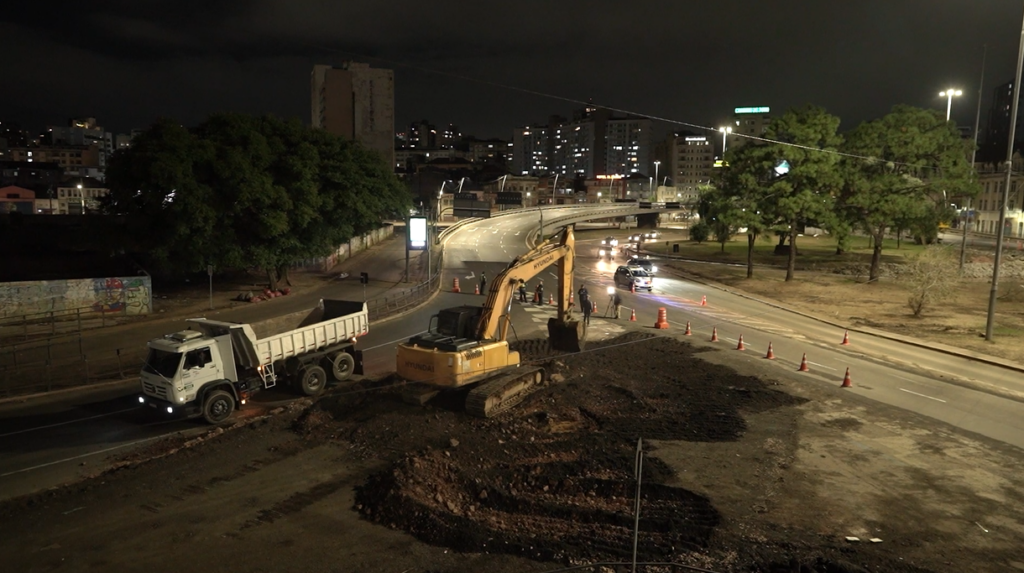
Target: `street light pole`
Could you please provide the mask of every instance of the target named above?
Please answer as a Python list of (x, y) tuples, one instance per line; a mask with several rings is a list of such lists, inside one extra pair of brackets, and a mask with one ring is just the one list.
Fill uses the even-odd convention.
[(720, 127), (719, 130), (723, 135), (723, 149), (722, 160), (724, 163), (724, 156), (726, 151), (727, 145), (727, 134), (732, 132), (732, 127)]
[[(658, 172), (660, 164), (660, 161), (654, 161), (655, 171), (654, 182), (656, 182), (658, 178)], [(652, 201), (657, 199), (656, 198), (653, 188), (652, 191)]]
[(1018, 59), (1012, 97), (1011, 115), (1009, 128), (1006, 168), (1006, 177), (1000, 209), (997, 227), (996, 249), (993, 264), (993, 274), (990, 292), (986, 329), (986, 340), (992, 342), (995, 308), (998, 290), (999, 269), (1005, 232), (1005, 218), (1010, 188), (1012, 181), (1012, 164), (1014, 140), (1017, 122), (1022, 71), (1024, 64), (1024, 21), (1022, 21), (1021, 34), (1019, 42)]
[[(975, 167), (976, 156), (978, 145), (978, 134), (980, 123), (980, 116), (987, 52), (987, 44), (984, 45), (981, 78), (979, 84), (976, 111), (976, 118), (974, 126), (974, 142), (971, 157), (971, 165), (973, 173), (977, 175)], [(968, 229), (969, 225), (972, 205), (972, 197), (967, 196), (967, 205), (962, 236), (959, 265), (959, 272), (962, 274), (965, 263), (965, 255)]]
[(947, 104), (946, 121), (948, 122), (950, 119), (952, 97), (962, 95), (962, 91), (957, 89), (951, 88), (944, 91), (940, 92), (940, 97), (947, 97)]

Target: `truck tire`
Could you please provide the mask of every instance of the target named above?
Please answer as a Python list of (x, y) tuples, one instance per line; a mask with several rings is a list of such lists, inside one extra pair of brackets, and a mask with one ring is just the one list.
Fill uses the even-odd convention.
[(325, 370), (320, 366), (313, 364), (308, 364), (301, 369), (299, 375), (299, 383), (301, 391), (308, 396), (314, 396), (322, 392), (326, 385), (327, 381), (327, 376)]
[(353, 374), (355, 366), (355, 360), (353, 356), (347, 352), (341, 351), (329, 358), (331, 369), (331, 373), (336, 381), (343, 381), (347, 379)]
[(235, 408), (235, 401), (233, 396), (229, 393), (223, 390), (218, 390), (208, 394), (205, 398), (203, 404), (203, 415), (205, 420), (211, 424), (217, 424), (227, 419), (233, 412)]

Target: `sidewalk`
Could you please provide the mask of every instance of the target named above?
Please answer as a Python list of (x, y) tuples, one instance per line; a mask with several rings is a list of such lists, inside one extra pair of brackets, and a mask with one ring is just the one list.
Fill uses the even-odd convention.
[[(78, 385), (85, 381), (137, 374), (146, 353), (146, 341), (186, 328), (184, 318), (203, 317), (232, 322), (255, 322), (311, 308), (322, 298), (363, 300), (383, 296), (411, 287), (426, 279), (426, 260), (417, 253), (410, 253), (409, 272), (412, 282), (404, 282), (405, 268), (405, 249), (404, 234), (397, 235), (336, 265), (329, 274), (316, 273), (307, 284), (296, 289), (292, 294), (257, 303), (238, 303), (212, 310), (208, 310), (208, 299), (151, 318), (111, 327), (94, 329), (43, 342), (29, 342), (0, 349), (0, 396), (25, 386), (40, 390)], [(359, 281), (361, 271), (369, 273), (370, 283), (364, 287)]]

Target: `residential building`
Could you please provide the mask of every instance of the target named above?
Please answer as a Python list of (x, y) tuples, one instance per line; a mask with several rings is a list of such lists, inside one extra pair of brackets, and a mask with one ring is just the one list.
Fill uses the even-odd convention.
[(56, 163), (67, 173), (78, 173), (81, 168), (91, 168), (101, 169), (100, 157), (101, 151), (99, 145), (94, 144), (86, 146), (59, 146), (11, 148), (9, 160), (18, 162), (39, 163)]
[(49, 190), (55, 193), (57, 187), (64, 178), (64, 170), (58, 163), (20, 161), (0, 161), (0, 187), (4, 186), (13, 185), (35, 191), (38, 197)]
[(371, 68), (369, 64), (354, 62), (345, 62), (339, 67), (324, 65), (314, 65), (311, 75), (311, 104), (312, 126), (360, 143), (380, 154), (388, 164), (396, 166), (394, 144), (395, 131), (394, 114), (394, 71), (389, 69)]
[(0, 214), (5, 214), (17, 212), (28, 215), (35, 213), (35, 192), (31, 190), (15, 186), (5, 186), (0, 189)]
[(438, 139), (436, 127), (425, 119), (411, 124), (407, 133), (407, 139), (406, 144), (409, 149), (438, 149)]
[(485, 140), (478, 140), (474, 138), (467, 138), (461, 143), (467, 148), (466, 157), (474, 162), (506, 163), (510, 143), (504, 140), (494, 138)]
[(564, 176), (591, 179), (598, 175), (645, 173), (652, 169), (652, 123), (650, 119), (637, 116), (617, 116), (609, 110), (589, 105), (574, 113), (572, 120), (554, 117), (550, 118), (548, 125), (518, 128), (513, 131), (513, 154), (512, 169), (514, 173), (539, 175), (546, 173), (556, 173)]

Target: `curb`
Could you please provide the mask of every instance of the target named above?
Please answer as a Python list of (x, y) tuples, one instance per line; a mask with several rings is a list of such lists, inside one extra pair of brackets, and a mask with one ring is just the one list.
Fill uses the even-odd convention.
[(38, 392), (31, 394), (25, 394), (0, 398), (0, 405), (16, 402), (25, 402), (32, 399), (47, 397), (53, 397), (78, 392), (114, 387), (121, 385), (129, 385), (138, 386), (140, 377), (131, 377), (126, 379), (101, 382), (45, 392)]

